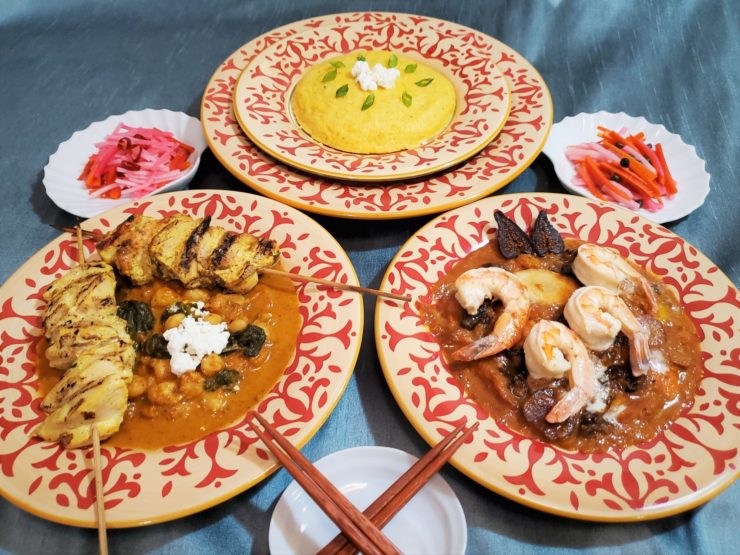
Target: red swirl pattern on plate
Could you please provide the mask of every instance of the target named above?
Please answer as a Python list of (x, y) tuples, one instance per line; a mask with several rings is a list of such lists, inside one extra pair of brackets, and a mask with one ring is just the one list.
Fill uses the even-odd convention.
[[(478, 31), (453, 23), (428, 17), (391, 13), (358, 12), (330, 15), (301, 21), (278, 28), (244, 45), (230, 56), (215, 72), (205, 89), (201, 106), (201, 118), (206, 138), (212, 151), (231, 173), (248, 185), (266, 195), (306, 211), (342, 217), (365, 219), (392, 219), (434, 213), (459, 206), (485, 196), (507, 184), (528, 167), (543, 147), (552, 124), (553, 114), (549, 91), (540, 75), (521, 55), (502, 43)], [(511, 97), (511, 110), (505, 125), (497, 137), (478, 154), (459, 166), (431, 177), (401, 182), (356, 185), (313, 177), (276, 162), (244, 137), (232, 109), (232, 97), (236, 81), (243, 70), (260, 51), (298, 33), (327, 26), (360, 23), (390, 24), (398, 22), (425, 25), (460, 33), (478, 51), (490, 48), (491, 59), (508, 80)]]
[(463, 419), (480, 421), (481, 427), (472, 440), (457, 453), (452, 462), (469, 476), (506, 497), (544, 511), (582, 519), (623, 521), (659, 517), (689, 509), (707, 500), (733, 482), (738, 473), (740, 438), (740, 348), (736, 339), (740, 336), (740, 295), (727, 278), (699, 251), (666, 229), (633, 214), (586, 198), (534, 193), (489, 198), (440, 216), (414, 235), (393, 260), (380, 289), (413, 295), (423, 302), (435, 282), (470, 251), (487, 242), (497, 208), (521, 225), (530, 225), (543, 208), (561, 234), (617, 248), (624, 256), (651, 270), (674, 289), (696, 326), (702, 343), (704, 374), (694, 403), (654, 439), (638, 445), (601, 454), (572, 453), (520, 435), (493, 420), (469, 398), (450, 373), (433, 338), (424, 327), (413, 304), (400, 308), (390, 303), (377, 303), (375, 328), (377, 348), (388, 383), (404, 413), (429, 443), (439, 442), (441, 430), (448, 430)]
[[(256, 55), (237, 81), (234, 91), (234, 107), (242, 129), (269, 154), (291, 165), (334, 178), (376, 181), (423, 175), (448, 167), (471, 156), (484, 147), (501, 128), (507, 117), (510, 98), (507, 81), (493, 63), (490, 44), (478, 49), (479, 41), (468, 32), (453, 28), (408, 20), (401, 20), (388, 23), (369, 22), (357, 24), (328, 26), (303, 32), (284, 39)], [(303, 131), (291, 117), (290, 98), (295, 85), (309, 68), (325, 59), (356, 50), (389, 50), (418, 58), (446, 74), (456, 87), (458, 106), (451, 125), (444, 133), (424, 146), (411, 150), (378, 155), (356, 154), (339, 151), (318, 143)], [(348, 66), (338, 70), (349, 74)]]
[[(67, 524), (94, 526), (91, 450), (64, 451), (58, 445), (31, 438), (32, 429), (45, 417), (39, 406), (35, 345), (42, 333), (40, 315), (43, 309), (42, 292), (48, 284), (77, 262), (77, 250), (75, 238), (60, 238), (45, 246), (0, 288), (0, 446), (0, 489), (7, 498), (36, 515)], [(273, 457), (256, 445), (257, 439), (243, 420), (197, 441), (153, 451), (102, 447), (107, 523), (116, 528), (174, 519), (207, 508), (254, 485), (275, 468)], [(302, 322), (294, 357), (281, 379), (258, 405), (258, 410), (272, 420), (283, 433), (299, 446), (306, 442), (332, 410), (350, 378), (359, 349), (362, 330), (362, 300), (360, 295), (303, 284), (298, 289)], [(285, 270), (347, 283), (358, 283), (350, 261), (336, 241), (312, 219), (280, 203), (251, 194), (207, 191), (159, 195), (109, 212), (85, 223), (85, 229), (107, 231), (130, 214), (139, 213), (160, 217), (180, 212), (201, 216), (211, 214), (214, 223), (235, 231), (271, 236), (280, 243)], [(94, 254), (94, 242), (85, 241), (86, 256)]]

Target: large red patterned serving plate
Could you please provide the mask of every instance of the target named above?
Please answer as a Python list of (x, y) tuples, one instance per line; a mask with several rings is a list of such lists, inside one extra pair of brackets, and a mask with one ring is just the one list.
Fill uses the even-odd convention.
[(415, 303), (400, 305), (380, 301), (376, 308), (375, 333), (378, 352), (388, 384), (405, 415), (429, 444), (436, 444), (460, 420), (481, 423), (472, 440), (461, 448), (451, 460), (458, 469), (488, 488), (515, 501), (543, 511), (579, 519), (606, 521), (625, 521), (666, 517), (699, 505), (729, 486), (738, 476), (740, 432), (740, 295), (726, 276), (699, 251), (663, 227), (624, 210), (597, 201), (573, 196), (534, 193), (492, 197), (444, 214), (423, 227), (400, 250), (391, 263), (380, 288), (413, 296), (424, 303), (432, 285), (465, 255), (488, 241), (490, 230), (495, 229), (493, 213), (498, 208), (521, 225), (530, 225), (542, 208), (562, 235), (617, 248), (625, 256), (646, 268), (674, 288), (697, 329), (702, 344), (703, 376), (694, 404), (654, 439), (635, 446), (599, 454), (572, 453), (520, 435), (493, 420), (469, 397), (451, 375), (430, 332), (422, 325)]
[[(42, 293), (49, 283), (77, 262), (77, 248), (73, 237), (63, 236), (48, 244), (23, 265), (0, 289), (0, 493), (21, 508), (49, 520), (77, 526), (94, 526), (94, 493), (90, 449), (64, 451), (58, 445), (29, 437), (33, 428), (45, 417), (40, 409), (35, 368), (35, 346), (41, 334)], [(200, 440), (152, 451), (102, 447), (105, 505), (108, 524), (114, 528), (142, 525), (175, 519), (220, 503), (259, 482), (278, 467), (243, 420)], [(322, 289), (306, 284), (297, 287), (302, 323), (293, 359), (283, 376), (256, 407), (298, 446), (305, 444), (330, 414), (348, 383), (358, 355), (363, 326), (362, 298), (354, 293)], [(279, 242), (285, 270), (357, 285), (357, 277), (345, 252), (326, 230), (304, 214), (273, 200), (249, 194), (220, 191), (189, 191), (155, 196), (110, 211), (83, 224), (84, 229), (106, 231), (134, 212), (160, 217), (177, 211), (200, 216), (211, 215), (214, 223), (231, 230), (269, 236)], [(86, 241), (86, 256), (93, 257), (94, 242)]]
[[(405, 179), (429, 174), (446, 169), (471, 157), (487, 145), (502, 128), (508, 116), (511, 97), (506, 77), (497, 68), (487, 51), (478, 49), (477, 38), (469, 33), (452, 35), (443, 47), (439, 46), (440, 25), (435, 22), (401, 21), (389, 23), (366, 22), (323, 26), (290, 36), (258, 53), (237, 80), (233, 96), (235, 115), (249, 139), (270, 155), (286, 164), (311, 173), (332, 178), (367, 182)], [(437, 70), (450, 80), (456, 91), (456, 110), (451, 122), (444, 132), (418, 148), (385, 154), (358, 154), (340, 151), (321, 144), (303, 131), (295, 119), (290, 101), (294, 88), (307, 70), (329, 58), (355, 51), (369, 51), (390, 47), (396, 52), (412, 59), (420, 65), (414, 78), (421, 79), (424, 65)], [(333, 88), (347, 81), (351, 66), (333, 68), (339, 75)], [(365, 93), (354, 108), (359, 113)], [(370, 110), (384, 110), (384, 105), (373, 105)], [(390, 31), (394, 35), (390, 43), (387, 37)], [(401, 103), (401, 89), (395, 102)], [(338, 104), (349, 100), (334, 99)]]
[[(553, 110), (549, 91), (543, 79), (530, 63), (514, 50), (489, 36), (467, 27), (434, 18), (396, 13), (358, 12), (322, 16), (285, 25), (258, 37), (238, 49), (219, 66), (207, 85), (202, 98), (201, 117), (205, 136), (213, 153), (232, 174), (249, 186), (266, 195), (306, 211), (340, 217), (362, 219), (394, 219), (441, 212), (483, 197), (509, 183), (529, 166), (543, 147), (552, 124)], [(275, 161), (247, 139), (240, 128), (231, 106), (236, 80), (254, 57), (265, 49), (299, 33), (327, 26), (351, 25), (356, 23), (377, 24), (384, 30), (377, 40), (378, 48), (393, 50), (400, 32), (418, 25), (435, 30), (435, 41), (426, 41), (419, 49), (422, 57), (433, 58), (437, 51), (451, 48), (462, 37), (479, 51), (487, 53), (508, 81), (511, 98), (511, 109), (507, 120), (499, 135), (475, 156), (445, 172), (409, 181), (393, 181), (381, 184), (357, 184), (314, 177)]]

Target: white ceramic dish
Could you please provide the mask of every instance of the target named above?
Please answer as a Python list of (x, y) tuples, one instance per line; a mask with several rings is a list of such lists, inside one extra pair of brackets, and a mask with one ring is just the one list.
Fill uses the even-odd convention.
[[(451, 555), (464, 553), (467, 541), (467, 526), (462, 508), (454, 492), (440, 475), (435, 475), (415, 497), (384, 527), (383, 531), (402, 552)], [(418, 459), (400, 450), (384, 447), (358, 447), (337, 452), (323, 458), (314, 464), (352, 503), (363, 511)], [(269, 547), (272, 555), (287, 554), (313, 554), (329, 542), (339, 531), (336, 527), (296, 482), (292, 482), (286, 489), (275, 507), (269, 528)]]
[(91, 154), (95, 152), (94, 144), (103, 140), (120, 123), (138, 127), (156, 128), (170, 132), (179, 140), (196, 148), (189, 159), (191, 166), (177, 179), (144, 196), (182, 189), (190, 182), (198, 169), (201, 155), (207, 146), (199, 120), (186, 114), (163, 109), (158, 110), (146, 109), (112, 116), (92, 124), (84, 130), (77, 131), (53, 153), (44, 169), (43, 182), (47, 193), (55, 204), (70, 213), (86, 218), (95, 216), (119, 205), (126, 204), (136, 199), (122, 195), (120, 199), (91, 198), (86, 187), (78, 178)]
[(674, 198), (664, 201), (664, 207), (656, 213), (637, 208), (634, 212), (656, 223), (663, 223), (673, 221), (683, 217), (702, 205), (709, 192), (710, 175), (705, 171), (705, 162), (698, 155), (694, 147), (683, 142), (680, 136), (670, 132), (662, 125), (650, 123), (642, 117), (636, 117), (621, 113), (610, 113), (601, 111), (593, 114), (585, 113), (567, 117), (554, 125), (543, 151), (550, 159), (560, 180), (568, 191), (589, 198), (595, 198), (586, 188), (573, 185), (572, 180), (576, 173), (573, 165), (565, 156), (565, 147), (576, 144), (597, 141), (597, 126), (603, 126), (616, 130), (627, 128), (631, 133), (644, 132), (648, 142), (662, 144), (668, 166), (677, 184), (678, 191)]

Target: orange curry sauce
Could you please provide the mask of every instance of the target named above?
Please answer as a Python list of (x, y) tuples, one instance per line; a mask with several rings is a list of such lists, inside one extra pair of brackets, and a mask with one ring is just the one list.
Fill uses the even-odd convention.
[[(132, 399), (131, 386), (129, 404), (120, 431), (107, 440), (106, 445), (134, 448), (153, 449), (198, 439), (212, 432), (226, 427), (239, 419), (268, 392), (279, 379), (292, 360), (301, 323), (297, 293), (291, 281), (285, 278), (265, 275), (253, 290), (243, 295), (207, 289), (187, 290), (177, 282), (161, 280), (139, 287), (118, 286), (117, 301), (134, 300), (149, 303), (155, 319), (154, 333), (162, 333), (165, 327), (159, 318), (166, 307), (178, 301), (191, 302), (204, 300), (206, 310), (221, 317), (228, 324), (240, 320), (257, 325), (265, 330), (267, 339), (257, 357), (248, 357), (239, 351), (222, 356), (223, 367), (238, 370), (241, 378), (235, 387), (209, 391), (187, 388), (182, 378), (191, 374), (200, 374), (202, 369), (184, 374), (179, 378), (169, 372), (169, 359), (154, 359), (139, 352), (133, 375), (144, 377), (146, 390)], [(46, 342), (42, 339), (37, 346), (40, 391), (44, 395), (60, 378), (63, 372), (49, 367), (45, 357)], [(170, 394), (167, 398), (157, 394), (157, 387), (164, 382), (172, 384), (167, 388)], [(194, 382), (190, 375), (185, 381)]]
[[(558, 255), (550, 254), (541, 258), (526, 254), (510, 260), (501, 257), (495, 238), (490, 243), (473, 252), (454, 266), (446, 276), (433, 287), (428, 304), (417, 304), (424, 322), (440, 345), (451, 372), (460, 382), (468, 394), (494, 418), (515, 431), (568, 449), (584, 452), (598, 452), (639, 443), (651, 439), (693, 401), (702, 373), (699, 341), (693, 323), (682, 309), (673, 292), (655, 277), (639, 269), (650, 281), (659, 305), (656, 315), (649, 322), (651, 349), (662, 353), (668, 369), (664, 372), (650, 371), (647, 376), (636, 378), (631, 377), (627, 339), (620, 333), (613, 347), (597, 356), (609, 371), (609, 407), (621, 407), (615, 421), (584, 411), (561, 424), (549, 424), (542, 418), (527, 417), (528, 403), (532, 403), (538, 390), (550, 388), (557, 400), (568, 388), (567, 376), (556, 381), (528, 378), (521, 346), (524, 336), (517, 347), (498, 355), (471, 362), (452, 361), (451, 354), (459, 348), (489, 333), (491, 326), (480, 325), (469, 331), (459, 325), (465, 312), (454, 297), (454, 282), (465, 271), (487, 265), (498, 266), (513, 272), (529, 268), (547, 269), (572, 276), (570, 265), (581, 241), (565, 238), (566, 250)], [(530, 320), (551, 319), (566, 323), (562, 316), (562, 307), (531, 304)], [(625, 299), (637, 317), (647, 317), (641, 304)], [(494, 303), (493, 322), (501, 310), (500, 303)]]

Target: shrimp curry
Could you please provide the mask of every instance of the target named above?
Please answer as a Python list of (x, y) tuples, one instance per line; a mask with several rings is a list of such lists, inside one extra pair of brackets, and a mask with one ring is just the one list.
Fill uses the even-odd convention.
[[(501, 246), (508, 248), (494, 233), (493, 240), (459, 261), (432, 289), (429, 298), (417, 304), (424, 322), (438, 342), (450, 370), (471, 397), (494, 418), (512, 430), (574, 451), (595, 452), (632, 445), (651, 439), (691, 404), (701, 378), (700, 345), (694, 325), (683, 310), (673, 291), (654, 276), (607, 250), (575, 239), (563, 239), (555, 252), (539, 253), (525, 248), (504, 258)], [(591, 258), (590, 248), (615, 259), (605, 262), (617, 266), (619, 271)], [(516, 298), (523, 284), (529, 300)], [(477, 292), (471, 294), (470, 279), (478, 280)], [(498, 272), (480, 272), (482, 268), (505, 270), (503, 278)], [(621, 278), (610, 284), (603, 282), (606, 275)]]

